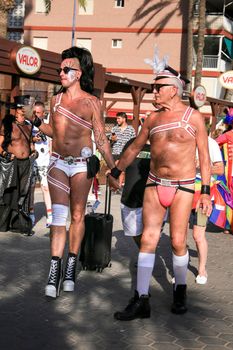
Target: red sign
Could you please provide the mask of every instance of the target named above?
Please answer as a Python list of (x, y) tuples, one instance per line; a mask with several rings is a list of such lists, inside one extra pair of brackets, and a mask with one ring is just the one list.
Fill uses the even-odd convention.
[(200, 86), (195, 87), (193, 91), (193, 101), (197, 109), (201, 107), (205, 104), (207, 96), (206, 91), (206, 90), (203, 85), (198, 85)]
[(229, 89), (233, 89), (233, 70), (229, 71), (228, 71), (220, 75), (219, 79), (220, 83), (224, 88)]
[(15, 52), (14, 53), (13, 58), (14, 62), (19, 70), (26, 74), (31, 75), (32, 75), (38, 72), (41, 66), (41, 59), (39, 54), (34, 48), (27, 46), (22, 46)]

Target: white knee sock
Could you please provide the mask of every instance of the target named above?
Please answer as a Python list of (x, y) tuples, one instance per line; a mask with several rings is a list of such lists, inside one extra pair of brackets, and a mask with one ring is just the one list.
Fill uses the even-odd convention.
[(152, 274), (153, 269), (155, 260), (155, 253), (144, 253), (140, 252), (138, 256), (137, 280), (137, 290), (139, 294), (139, 296), (144, 295), (148, 295), (150, 281)]
[(175, 280), (175, 289), (176, 287), (176, 286), (182, 284), (182, 285), (186, 284), (186, 278), (189, 260), (189, 253), (187, 250), (187, 253), (183, 256), (177, 256), (173, 253), (172, 259), (173, 261), (173, 269)]

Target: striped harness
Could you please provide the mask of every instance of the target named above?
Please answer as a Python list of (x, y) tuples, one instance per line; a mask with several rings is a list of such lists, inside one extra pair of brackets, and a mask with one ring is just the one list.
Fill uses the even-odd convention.
[(157, 126), (151, 129), (150, 133), (150, 137), (151, 136), (159, 132), (161, 132), (174, 129), (182, 128), (186, 130), (191, 136), (195, 138), (196, 132), (196, 130), (188, 123), (191, 116), (194, 110), (193, 108), (189, 107), (188, 107), (184, 113), (184, 114), (181, 121), (169, 123), (167, 124)]
[(92, 124), (86, 121), (80, 117), (76, 115), (60, 105), (63, 93), (59, 93), (61, 94), (56, 95), (55, 104), (53, 110), (55, 112), (57, 112), (61, 114), (71, 120), (77, 124), (86, 128), (90, 130), (92, 130)]

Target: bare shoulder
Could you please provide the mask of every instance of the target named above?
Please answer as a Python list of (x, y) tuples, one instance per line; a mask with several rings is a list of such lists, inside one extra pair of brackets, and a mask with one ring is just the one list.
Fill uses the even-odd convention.
[(56, 99), (57, 97), (56, 96), (58, 95), (53, 95), (50, 101), (50, 105), (52, 108), (55, 104)]
[(158, 110), (152, 111), (145, 121), (144, 124), (146, 124), (149, 128), (154, 126), (155, 123), (159, 116), (161, 116), (164, 111), (161, 109), (162, 110)]
[(86, 93), (81, 99), (83, 104), (84, 104), (91, 107), (92, 106), (97, 105), (95, 106), (100, 105), (100, 101), (97, 97)]
[(204, 118), (202, 114), (197, 110), (193, 109), (192, 114), (190, 120), (191, 123), (196, 126), (203, 125), (204, 123)]
[(95, 96), (89, 94), (85, 94), (80, 101), (81, 105), (82, 105), (82, 109), (87, 112), (92, 114), (93, 116), (100, 115), (101, 108), (101, 104), (99, 99)]

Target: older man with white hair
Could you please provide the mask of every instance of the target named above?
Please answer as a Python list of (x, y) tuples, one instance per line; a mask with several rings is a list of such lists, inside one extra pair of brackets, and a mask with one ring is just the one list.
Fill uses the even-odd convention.
[(202, 181), (202, 186), (200, 198), (196, 206), (201, 209), (204, 215), (210, 216), (212, 208), (210, 198), (210, 162), (208, 148), (207, 134), (203, 118), (199, 112), (184, 104), (181, 99), (183, 91), (184, 81), (174, 70), (167, 66), (163, 71), (157, 72), (154, 82), (154, 90), (155, 103), (162, 108), (153, 113), (146, 119), (140, 132), (134, 141), (122, 155), (116, 167), (112, 169), (109, 178), (111, 187), (115, 189), (119, 186), (116, 180), (121, 172), (132, 162), (149, 138), (151, 146), (151, 157), (150, 170), (145, 191), (143, 205), (143, 230), (138, 260), (137, 283), (135, 294), (124, 311), (115, 313), (114, 317), (119, 320), (132, 320), (136, 318), (150, 318), (149, 287), (155, 260), (155, 251), (159, 241), (161, 228), (166, 210), (169, 206), (170, 212), (170, 232), (173, 255), (172, 257), (175, 282), (173, 289), (174, 298), (171, 311), (176, 314), (181, 314), (187, 312), (186, 299), (186, 277), (189, 258), (186, 241), (187, 237), (187, 228), (192, 205), (196, 170), (195, 163), (196, 146), (198, 148)]

